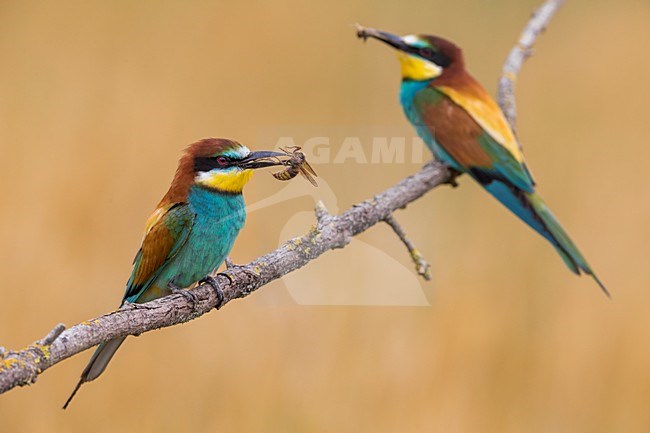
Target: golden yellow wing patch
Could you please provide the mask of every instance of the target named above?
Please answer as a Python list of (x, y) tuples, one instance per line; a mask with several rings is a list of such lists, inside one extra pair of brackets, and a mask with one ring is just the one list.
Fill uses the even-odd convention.
[(494, 139), (510, 152), (518, 162), (524, 163), (524, 156), (510, 126), (500, 108), (491, 96), (479, 85), (464, 89), (460, 91), (444, 85), (436, 88), (447, 95), (453, 101), (469, 113), (476, 122)]

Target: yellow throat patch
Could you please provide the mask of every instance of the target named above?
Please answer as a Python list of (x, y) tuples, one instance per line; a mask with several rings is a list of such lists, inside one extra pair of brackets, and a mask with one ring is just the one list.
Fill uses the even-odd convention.
[(196, 181), (199, 184), (215, 190), (231, 193), (241, 193), (245, 184), (250, 180), (253, 174), (253, 169), (245, 169), (247, 170), (219, 171), (214, 171), (202, 173), (197, 176)]
[(434, 79), (442, 74), (442, 68), (431, 62), (415, 56), (399, 51), (398, 50), (397, 55), (401, 65), (402, 78), (419, 81)]

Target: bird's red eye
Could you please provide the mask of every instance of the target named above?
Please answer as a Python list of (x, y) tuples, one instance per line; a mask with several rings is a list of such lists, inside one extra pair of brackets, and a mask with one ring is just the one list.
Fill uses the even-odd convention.
[(425, 58), (430, 58), (433, 54), (433, 50), (429, 48), (421, 48), (419, 51), (420, 56), (424, 57)]
[(216, 158), (216, 162), (221, 166), (225, 166), (228, 164), (228, 160), (227, 158), (223, 156), (220, 156)]

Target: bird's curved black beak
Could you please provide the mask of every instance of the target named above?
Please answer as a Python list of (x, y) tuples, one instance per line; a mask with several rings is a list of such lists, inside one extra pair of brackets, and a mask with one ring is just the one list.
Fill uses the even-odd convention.
[(239, 161), (237, 165), (243, 169), (254, 169), (280, 165), (284, 165), (280, 158), (284, 157), (286, 159), (287, 155), (283, 153), (271, 151), (256, 151), (250, 153), (247, 157)]
[(368, 37), (373, 38), (385, 43), (401, 51), (407, 51), (409, 47), (402, 38), (396, 35), (376, 29), (364, 27), (358, 24), (355, 24), (355, 28), (357, 32), (357, 37), (362, 39), (365, 41)]

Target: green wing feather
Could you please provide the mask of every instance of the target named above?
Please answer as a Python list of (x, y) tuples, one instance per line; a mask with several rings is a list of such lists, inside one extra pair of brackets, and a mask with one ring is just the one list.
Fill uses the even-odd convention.
[(477, 138), (479, 143), (483, 149), (490, 157), (493, 161), (493, 165), (492, 170), (496, 171), (500, 176), (519, 189), (531, 194), (534, 190), (535, 183), (529, 171), (525, 165), (516, 160), (509, 150), (504, 147), (499, 143), (490, 135), (486, 132)]

